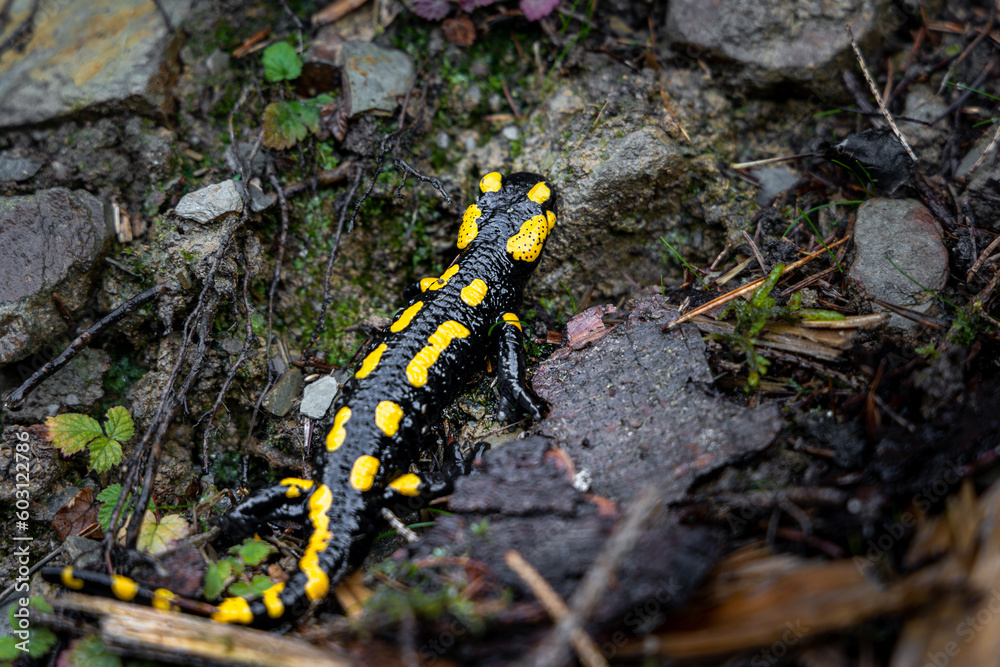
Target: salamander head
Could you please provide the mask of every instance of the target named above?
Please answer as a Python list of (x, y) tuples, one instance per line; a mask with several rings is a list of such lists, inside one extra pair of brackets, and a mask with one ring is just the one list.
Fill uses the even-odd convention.
[(488, 229), (491, 241), (505, 241), (507, 255), (517, 264), (525, 264), (530, 269), (536, 264), (546, 239), (553, 229), (556, 219), (556, 188), (542, 176), (526, 172), (518, 172), (505, 177), (497, 172), (491, 172), (480, 180), (479, 186), (481, 194), (477, 201), (466, 209), (458, 236), (458, 248), (463, 251), (478, 238), (481, 232)]

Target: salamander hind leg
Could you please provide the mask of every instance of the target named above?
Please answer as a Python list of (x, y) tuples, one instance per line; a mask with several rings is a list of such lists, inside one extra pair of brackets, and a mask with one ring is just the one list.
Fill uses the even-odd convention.
[(515, 418), (517, 414), (522, 413), (534, 420), (540, 420), (547, 412), (547, 405), (526, 384), (526, 367), (523, 350), (523, 337), (520, 320), (512, 313), (505, 313), (495, 332), (498, 345), (498, 380), (500, 400), (497, 412), (497, 421), (506, 422)]

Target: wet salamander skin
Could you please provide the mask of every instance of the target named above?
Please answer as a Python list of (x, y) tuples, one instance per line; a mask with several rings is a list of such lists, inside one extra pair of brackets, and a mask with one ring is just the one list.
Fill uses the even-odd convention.
[[(315, 446), (314, 480), (290, 478), (253, 494), (220, 521), (235, 540), (262, 531), (271, 520), (294, 519), (306, 523), (308, 542), (291, 581), (273, 585), (258, 601), (227, 597), (210, 614), (217, 621), (266, 627), (292, 620), (306, 611), (311, 603), (324, 597), (348, 567), (352, 546), (369, 538), (383, 506), (405, 508), (447, 488), (451, 474), (419, 475), (407, 471), (419, 456), (422, 437), (428, 424), (485, 365), (488, 355), (497, 357), (500, 395), (498, 418), (504, 421), (519, 411), (535, 419), (542, 417), (543, 405), (526, 387), (521, 325), (515, 313), (521, 305), (522, 292), (556, 220), (556, 190), (539, 175), (521, 172), (505, 177), (493, 172), (480, 179), (480, 196), (464, 213), (458, 236), (459, 257), (440, 277), (421, 280), (414, 296), (368, 353), (332, 408), (326, 438)], [(77, 591), (101, 577), (116, 597), (147, 602), (161, 608), (176, 608), (169, 590), (150, 590), (124, 577), (108, 578), (67, 568), (42, 573)]]

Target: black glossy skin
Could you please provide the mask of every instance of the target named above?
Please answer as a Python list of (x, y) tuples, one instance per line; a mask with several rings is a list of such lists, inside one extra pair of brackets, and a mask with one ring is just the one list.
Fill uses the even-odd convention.
[[(517, 173), (503, 179), (499, 190), (482, 192), (475, 205), (479, 208), (478, 231), (455, 262), (459, 267), (443, 287), (416, 292), (407, 307), (421, 300), (424, 305), (404, 328), (394, 333), (387, 327), (370, 348), (387, 345), (374, 369), (360, 379), (352, 378), (342, 389), (322, 432), (328, 433), (340, 408), (349, 407), (352, 414), (344, 425), (346, 436), (334, 451), (329, 451), (325, 441), (314, 443), (314, 486), (307, 490), (308, 480), (285, 480), (279, 485), (254, 493), (219, 522), (235, 540), (265, 531), (267, 522), (291, 518), (307, 523), (307, 538), (325, 534), (316, 525), (328, 519), (329, 540), (315, 549), (316, 564), (310, 568), (304, 556), (299, 569), (279, 593), (280, 603), (270, 615), (263, 601), (246, 602), (238, 598), (227, 598), (219, 608), (234, 607), (240, 612), (212, 614), (217, 620), (266, 627), (293, 620), (307, 610), (311, 601), (306, 592), (310, 578), (322, 570), (332, 587), (347, 571), (353, 547), (368, 543), (383, 506), (400, 513), (421, 506), (426, 498), (446, 491), (457, 470), (422, 476), (417, 490), (422, 498), (402, 495), (386, 485), (410, 469), (420, 456), (422, 437), (428, 426), (467, 384), (486, 368), (487, 357), (496, 358), (501, 399), (497, 417), (504, 421), (518, 412), (540, 420), (545, 405), (526, 387), (521, 328), (503, 319), (520, 309), (524, 286), (539, 260), (518, 260), (507, 249), (509, 239), (518, 234), (526, 220), (540, 215), (554, 222), (556, 194), (554, 186), (546, 185), (551, 194), (541, 203), (527, 198), (533, 187), (546, 179), (534, 174)], [(468, 329), (468, 336), (451, 340), (427, 370), (426, 383), (416, 387), (407, 377), (406, 366), (425, 347), (438, 327), (446, 321), (454, 321)], [(370, 490), (360, 491), (349, 482), (356, 460), (370, 455), (380, 462)], [(389, 437), (376, 424), (376, 407), (386, 400), (398, 405), (402, 412), (397, 433)], [(478, 278), (487, 285), (485, 297), (474, 306), (463, 301), (462, 289)], [(317, 503), (313, 495), (329, 491), (329, 503)], [(312, 600), (325, 597), (324, 585), (312, 590)], [(303, 485), (296, 498), (288, 496), (299, 481)], [(547, 232), (540, 233), (539, 253)]]

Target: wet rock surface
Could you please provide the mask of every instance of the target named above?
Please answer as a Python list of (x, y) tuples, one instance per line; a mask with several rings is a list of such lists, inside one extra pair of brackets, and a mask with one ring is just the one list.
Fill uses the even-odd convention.
[(78, 315), (87, 301), (101, 259), (109, 248), (111, 238), (105, 218), (105, 207), (101, 201), (87, 192), (56, 188), (28, 196), (0, 197), (0, 364), (5, 364), (32, 354), (51, 342), (68, 327), (52, 298), (54, 292), (71, 316)]
[[(585, 84), (611, 99), (604, 112), (610, 119), (596, 123), (585, 101), (586, 94), (569, 87), (559, 90), (539, 108), (527, 123), (538, 130), (521, 136), (521, 154), (512, 168), (545, 174), (558, 188), (559, 219), (533, 280), (534, 290), (560, 292), (559, 282), (595, 281), (598, 293), (619, 294), (630, 289), (625, 274), (640, 282), (658, 280), (662, 265), (659, 235), (680, 225), (678, 194), (689, 183), (688, 153), (664, 128), (665, 113), (648, 96), (651, 79), (606, 70), (595, 73)], [(485, 173), (504, 163), (509, 139), (501, 135), (469, 157), (478, 172)]]
[(838, 81), (840, 72), (850, 67), (854, 59), (844, 25), (850, 24), (859, 43), (863, 44), (881, 36), (883, 31), (906, 20), (905, 13), (889, 11), (889, 3), (879, 0), (851, 0), (847, 2), (829, 3), (812, 0), (805, 2), (790, 1), (762, 3), (744, 0), (681, 0), (671, 2), (668, 9), (667, 32), (675, 50), (689, 58), (711, 58), (734, 64), (732, 78), (735, 85), (757, 89), (792, 83), (811, 90), (818, 100), (843, 94)]
[[(948, 253), (943, 243), (940, 226), (927, 209), (915, 199), (897, 200), (879, 198), (866, 201), (859, 209), (854, 229), (855, 257), (848, 272), (848, 277), (857, 298), (862, 299), (869, 294), (896, 305), (922, 313), (929, 313), (937, 303), (936, 297), (927, 291), (938, 292), (945, 286), (948, 275)], [(912, 331), (920, 325), (894, 313), (889, 326), (901, 331)], [(873, 312), (885, 312), (884, 308), (872, 304)]]
[(538, 367), (533, 380), (534, 390), (551, 405), (551, 411), (538, 430), (564, 449), (578, 468), (592, 474), (594, 492), (625, 504), (645, 485), (657, 486), (665, 503), (681, 498), (695, 478), (727, 463), (732, 458), (769, 446), (782, 424), (775, 405), (746, 409), (708, 391), (713, 378), (706, 361), (704, 344), (696, 329), (683, 326), (665, 333), (659, 329), (677, 316), (675, 310), (666, 306), (661, 297), (649, 297), (636, 301), (627, 319), (590, 347), (580, 350), (560, 349)]
[[(563, 598), (568, 598), (593, 564), (614, 527), (619, 524), (620, 514), (613, 506), (573, 489), (562, 459), (552, 453), (553, 441), (536, 436), (522, 440), (512, 441), (484, 454), (475, 474), (459, 479), (448, 506), (454, 515), (442, 517), (428, 534), (411, 548), (411, 557), (429, 557), (436, 548), (458, 555), (466, 555), (486, 563), (504, 584), (525, 595), (531, 595), (524, 582), (504, 564), (504, 555), (510, 548), (519, 552)], [(617, 623), (636, 605), (656, 599), (659, 611), (684, 604), (719, 555), (720, 536), (710, 528), (681, 526), (664, 514), (641, 537), (615, 575), (630, 585), (616, 587), (606, 593), (590, 622), (597, 628)], [(487, 534), (472, 532), (470, 525), (488, 520)]]
[(17, 411), (8, 413), (8, 417), (13, 421), (24, 423), (42, 422), (46, 417), (54, 416), (64, 407), (66, 411), (86, 413), (104, 394), (102, 383), (104, 374), (110, 369), (110, 357), (105, 351), (97, 349), (85, 349), (61, 369), (38, 386), (26, 399), (24, 407)]
[(350, 112), (353, 117), (369, 111), (391, 112), (397, 108), (413, 81), (414, 71), (413, 63), (408, 55), (395, 49), (386, 49), (366, 41), (343, 41), (334, 35), (329, 42), (320, 40), (314, 44), (307, 58), (313, 62), (318, 62), (342, 68), (347, 89), (347, 97), (350, 101)]
[(42, 162), (23, 157), (15, 156), (5, 152), (0, 154), (0, 181), (12, 181), (17, 182), (29, 179), (36, 174), (42, 166)]
[[(160, 113), (170, 106), (169, 87), (176, 74), (176, 55), (184, 33), (169, 28), (154, 3), (135, 0), (100, 0), (86, 3), (41, 2), (36, 14), (34, 30), (22, 49), (11, 49), (0, 55), (0, 128), (38, 123), (85, 109), (128, 109), (145, 113)], [(33, 3), (29, 0), (17, 0), (13, 4), (0, 41), (8, 37), (28, 17)], [(190, 9), (191, 0), (164, 0), (161, 4), (173, 25), (177, 26)]]

